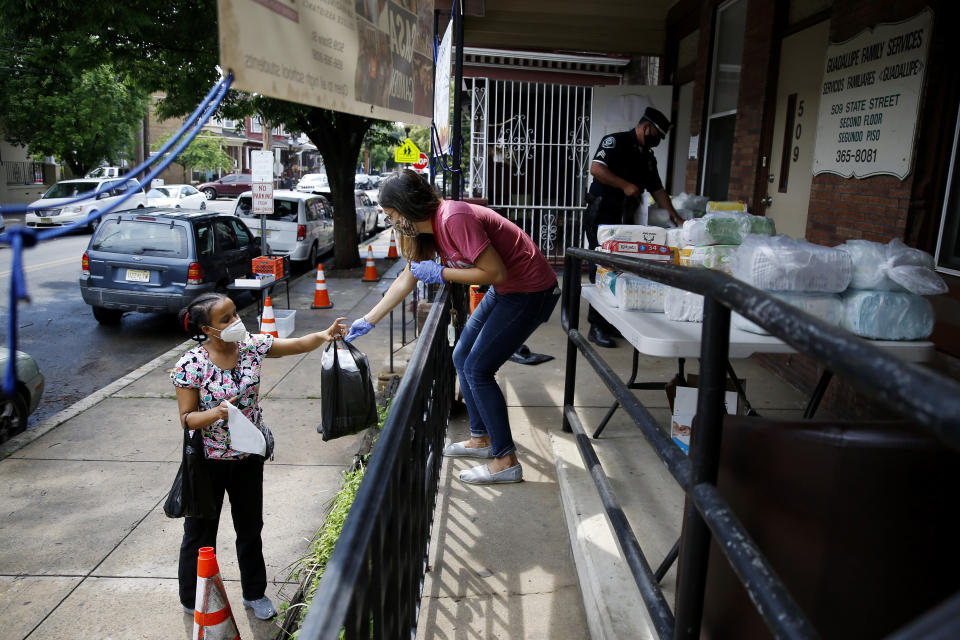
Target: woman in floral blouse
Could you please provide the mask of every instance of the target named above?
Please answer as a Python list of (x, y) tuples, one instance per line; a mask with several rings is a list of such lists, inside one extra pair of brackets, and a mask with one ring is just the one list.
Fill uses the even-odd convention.
[(247, 333), (232, 300), (220, 294), (211, 293), (199, 296), (179, 313), (180, 322), (199, 344), (181, 357), (171, 375), (176, 391), (181, 425), (186, 429), (202, 429), (207, 471), (212, 482), (218, 507), (216, 519), (186, 517), (179, 561), (179, 596), (186, 613), (194, 614), (196, 579), (195, 568), (199, 549), (204, 546), (215, 547), (224, 490), (230, 497), (231, 511), (237, 538), (236, 545), (244, 603), (258, 618), (268, 619), (276, 615), (276, 610), (266, 594), (266, 573), (262, 550), (263, 457), (231, 449), (227, 427), (228, 403), (234, 403), (252, 423), (260, 429), (271, 448), (272, 436), (263, 423), (258, 397), (262, 358), (305, 353), (346, 334), (340, 317), (326, 330), (294, 339), (276, 339), (269, 335)]

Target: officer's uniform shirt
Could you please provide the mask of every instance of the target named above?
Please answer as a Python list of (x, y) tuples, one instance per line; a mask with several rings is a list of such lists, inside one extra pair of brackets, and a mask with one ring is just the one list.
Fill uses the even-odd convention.
[[(633, 129), (604, 136), (592, 160), (604, 165), (616, 175), (636, 185), (641, 191), (645, 190), (651, 193), (664, 188), (659, 176), (656, 159), (651, 149), (645, 149), (639, 143)], [(606, 185), (594, 178), (587, 192), (592, 196), (602, 196), (601, 210), (621, 212), (625, 195), (620, 188)]]

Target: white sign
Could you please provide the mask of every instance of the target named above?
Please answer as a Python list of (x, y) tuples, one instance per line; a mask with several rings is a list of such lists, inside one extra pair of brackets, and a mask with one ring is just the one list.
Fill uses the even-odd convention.
[(690, 136), (689, 146), (688, 153), (688, 159), (695, 160), (698, 158), (699, 142), (699, 134)]
[(918, 113), (932, 28), (933, 12), (927, 8), (915, 17), (901, 23), (883, 24), (863, 32), (851, 39), (828, 47), (821, 91), (813, 170), (814, 175), (826, 172), (848, 177), (864, 177), (889, 173), (903, 180), (910, 172)]
[(273, 186), (272, 182), (254, 182), (251, 184), (252, 198), (252, 213), (267, 215), (274, 213), (273, 194)]
[(235, 73), (233, 88), (308, 105), (377, 119), (423, 125), (430, 125), (432, 82), (434, 1), (429, 0), (217, 0), (221, 67)]
[(274, 176), (274, 156), (272, 151), (266, 150), (255, 150), (251, 152), (251, 182), (266, 182), (272, 184)]
[(450, 84), (452, 37), (452, 27), (453, 21), (451, 20), (439, 45), (437, 54), (433, 115), (433, 119), (439, 138), (440, 153), (450, 153)]

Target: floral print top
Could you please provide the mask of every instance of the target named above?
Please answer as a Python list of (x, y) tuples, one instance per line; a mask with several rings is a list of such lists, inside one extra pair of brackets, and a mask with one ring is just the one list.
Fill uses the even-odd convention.
[[(272, 347), (273, 337), (266, 334), (248, 334), (246, 339), (239, 342), (238, 364), (231, 370), (222, 370), (210, 360), (208, 352), (202, 344), (191, 349), (180, 358), (171, 374), (171, 378), (175, 387), (197, 389), (199, 393), (199, 412), (218, 406), (221, 401), (238, 396), (236, 405), (248, 419), (266, 435), (266, 429), (263, 423), (258, 397), (262, 360)], [(217, 420), (203, 430), (205, 455), (209, 459), (242, 459), (251, 454), (230, 449), (229, 434), (226, 420)]]

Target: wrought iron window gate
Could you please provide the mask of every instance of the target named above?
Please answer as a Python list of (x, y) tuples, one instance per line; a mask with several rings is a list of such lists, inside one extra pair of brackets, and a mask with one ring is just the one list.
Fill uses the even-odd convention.
[(562, 261), (565, 246), (580, 246), (590, 156), (589, 135), (593, 89), (588, 87), (467, 77), (465, 82), (471, 96), (470, 162), (467, 190), (469, 196), (486, 198), (489, 206), (513, 221), (531, 236), (549, 260), (556, 262)]

